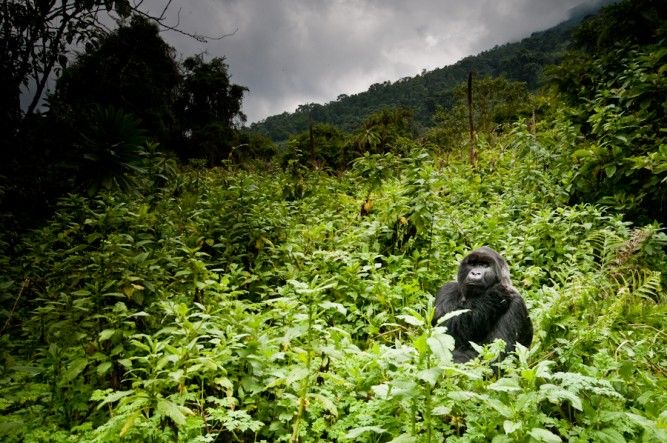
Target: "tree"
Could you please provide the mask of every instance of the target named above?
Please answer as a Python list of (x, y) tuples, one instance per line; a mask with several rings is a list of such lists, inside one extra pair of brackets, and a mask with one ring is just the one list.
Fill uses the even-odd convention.
[(602, 10), (600, 14), (584, 22), (575, 33), (575, 45), (562, 64), (550, 71), (551, 80), (569, 104), (567, 118), (579, 129), (580, 141), (568, 162), (573, 174), (571, 178), (571, 197), (572, 201), (600, 202), (624, 213), (628, 218), (642, 222), (655, 220), (667, 224), (667, 187), (667, 139), (664, 129), (667, 125), (667, 81), (664, 74), (667, 70), (667, 51), (664, 46), (664, 39), (667, 35), (667, 8), (664, 2), (652, 0), (637, 0), (617, 3)]
[(97, 20), (97, 16), (103, 9), (114, 10), (119, 17), (128, 17), (130, 10), (129, 0), (107, 1), (74, 1), (4, 0), (0, 6), (0, 51), (3, 55), (0, 73), (3, 86), (2, 91), (3, 114), (15, 121), (23, 116), (18, 102), (22, 91), (31, 97), (25, 115), (33, 114), (44, 91), (48, 80), (55, 69), (64, 66), (67, 62), (67, 55), (71, 46), (79, 44), (94, 36), (99, 29)]
[[(134, 142), (128, 138), (136, 115), (142, 119), (141, 125), (153, 136), (160, 136), (173, 126), (170, 116), (171, 92), (180, 75), (172, 56), (160, 58), (170, 51), (159, 38), (157, 29), (170, 29), (200, 40), (211, 38), (183, 32), (166, 22), (166, 13), (172, 0), (163, 0), (165, 6), (159, 14), (151, 16), (142, 0), (1, 0), (0, 5), (0, 145), (0, 211), (12, 228), (25, 229), (41, 221), (53, 207), (58, 196), (73, 190), (73, 177), (82, 171), (85, 155), (107, 160), (95, 164), (100, 167), (112, 158), (116, 158), (116, 167), (109, 169), (118, 172), (112, 181), (119, 181), (135, 159), (128, 158), (139, 151), (125, 149), (122, 158), (100, 156), (99, 148), (106, 146), (107, 154), (117, 153), (114, 148), (115, 143), (124, 142), (124, 147), (134, 147)], [(59, 82), (59, 93), (51, 97), (52, 108), (48, 114), (42, 113), (39, 107), (48, 83), (64, 72), (68, 75)], [(85, 48), (86, 54), (76, 58), (75, 66), (67, 70), (73, 51)], [(111, 33), (108, 26), (115, 21), (121, 25), (121, 29)], [(141, 16), (144, 20), (134, 17), (128, 27), (126, 22), (130, 16)], [(82, 133), (87, 133), (92, 144), (81, 138)], [(122, 129), (122, 133), (110, 134), (113, 128)], [(107, 109), (91, 112), (101, 104)], [(122, 45), (136, 37), (131, 46)]]
[(75, 62), (64, 70), (56, 85), (56, 92), (48, 99), (55, 114), (67, 116), (79, 121), (79, 114), (87, 114), (91, 106), (112, 107), (134, 115), (140, 119), (147, 133), (165, 143), (174, 124), (172, 113), (173, 97), (180, 80), (179, 67), (175, 60), (175, 51), (160, 38), (158, 25), (142, 16), (134, 15), (128, 25), (122, 25), (111, 33), (102, 35), (88, 44), (88, 51), (78, 56)]
[(397, 107), (398, 108), (386, 108), (369, 116), (357, 133), (357, 146), (358, 152), (385, 153), (395, 149), (394, 143), (399, 137), (414, 135), (413, 116), (413, 111), (409, 109)]
[(213, 58), (210, 62), (206, 62), (201, 54), (187, 59), (183, 63), (184, 71), (176, 105), (176, 112), (180, 126), (180, 133), (185, 145), (178, 152), (183, 159), (194, 158), (207, 158), (209, 165), (213, 165), (230, 155), (239, 124), (245, 121), (245, 116), (241, 111), (242, 97), (247, 88), (231, 82), (227, 65), (223, 58)]
[[(476, 134), (489, 134), (496, 130), (499, 126), (512, 120), (521, 115), (527, 115), (532, 111), (529, 93), (525, 83), (507, 80), (503, 77), (486, 77), (472, 81), (472, 114), (473, 126)], [(434, 116), (435, 127), (426, 135), (430, 140), (443, 147), (451, 149), (462, 145), (465, 134), (469, 127), (468, 118), (467, 101), (468, 91), (467, 82), (461, 84), (454, 89), (454, 105), (449, 110), (439, 106)]]
[(296, 135), (289, 142), (289, 151), (282, 160), (283, 163), (290, 160), (296, 160), (302, 164), (312, 164), (329, 167), (335, 169), (344, 169), (349, 161), (349, 154), (348, 137), (346, 133), (337, 127), (333, 125), (325, 123), (314, 123), (311, 128)]
[[(159, 15), (151, 15), (142, 9), (143, 1), (137, 0), (3, 0), (0, 4), (0, 51), (3, 55), (0, 65), (0, 118), (6, 126), (15, 128), (20, 120), (36, 111), (50, 78), (67, 65), (69, 57), (74, 49), (84, 43), (89, 41), (108, 29), (104, 24), (105, 17), (116, 19), (125, 19), (134, 14), (143, 16), (155, 21), (163, 29), (170, 29), (200, 40), (212, 38), (219, 39), (225, 36), (211, 37), (187, 33), (166, 22), (166, 14), (172, 0), (164, 0), (164, 7)], [(19, 105), (22, 93), (28, 100), (27, 107), (23, 112)]]

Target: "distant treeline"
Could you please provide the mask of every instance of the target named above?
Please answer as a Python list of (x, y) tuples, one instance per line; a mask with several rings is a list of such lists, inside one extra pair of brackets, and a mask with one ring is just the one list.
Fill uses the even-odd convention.
[(524, 82), (530, 90), (535, 90), (542, 82), (542, 76), (545, 66), (559, 63), (568, 46), (571, 31), (580, 21), (582, 17), (576, 17), (545, 31), (537, 32), (519, 42), (505, 44), (473, 56), (467, 57), (450, 66), (440, 68), (412, 77), (406, 77), (392, 83), (388, 81), (374, 84), (365, 92), (352, 95), (341, 94), (336, 100), (323, 105), (314, 103), (300, 105), (294, 113), (284, 113), (272, 116), (250, 126), (251, 130), (268, 136), (275, 141), (286, 140), (291, 135), (308, 129), (310, 120), (319, 123), (329, 123), (347, 131), (356, 129), (371, 115), (389, 107), (400, 107), (413, 110), (416, 126), (424, 128), (433, 126), (433, 118), (438, 106), (450, 108), (455, 104), (454, 89), (467, 78), (469, 71), (481, 76), (502, 76), (510, 80)]

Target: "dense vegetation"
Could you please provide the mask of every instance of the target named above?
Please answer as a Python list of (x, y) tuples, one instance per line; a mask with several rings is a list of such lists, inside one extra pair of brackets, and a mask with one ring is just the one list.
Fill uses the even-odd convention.
[[(37, 2), (11, 1), (0, 8), (0, 29), (6, 34), (11, 30), (4, 68), (0, 70), (8, 98), (0, 102), (3, 136), (0, 140), (0, 202), (2, 222), (13, 230), (20, 226), (31, 226), (51, 212), (58, 198), (69, 192), (86, 192), (93, 194), (99, 189), (120, 185), (123, 189), (131, 186), (129, 175), (159, 157), (177, 157), (182, 163), (194, 158), (213, 165), (230, 156), (238, 144), (251, 144), (249, 137), (239, 133), (237, 128), (244, 118), (240, 110), (244, 87), (231, 82), (224, 59), (205, 60), (202, 55), (187, 58), (177, 63), (175, 51), (160, 38), (158, 23), (138, 13), (124, 17), (113, 32), (104, 32), (95, 21), (105, 4), (114, 3), (101, 0), (97, 2)], [(31, 89), (43, 79), (43, 71), (59, 74), (53, 91), (45, 97), (47, 109), (20, 106), (20, 97), (26, 98)], [(63, 42), (49, 40), (51, 29), (68, 23), (67, 43), (85, 41), (85, 51), (72, 55), (65, 50)], [(39, 54), (24, 54), (23, 50), (32, 43)], [(85, 14), (81, 22), (67, 22), (76, 13)], [(58, 69), (53, 67), (52, 60), (59, 60)], [(146, 149), (146, 141), (152, 142), (152, 149)], [(115, 5), (127, 3), (121, 0)]]
[[(555, 88), (532, 96), (525, 85), (502, 78), (482, 78), (475, 82), (473, 156), (469, 156), (464, 88), (453, 92), (452, 110), (439, 109), (433, 128), (419, 134), (407, 109), (379, 110), (351, 133), (324, 123), (292, 136), (288, 146), (271, 159), (268, 144), (236, 130), (242, 87), (230, 84), (223, 61), (193, 58), (178, 68), (169, 107), (158, 104), (149, 116), (107, 101), (118, 97), (75, 93), (89, 60), (122, 43), (124, 32), (157, 33), (140, 18), (105, 37), (64, 72), (52, 102), (59, 115), (22, 116), (11, 140), (35, 147), (45, 132), (24, 132), (64, 117), (77, 136), (59, 165), (40, 166), (53, 175), (72, 170), (72, 183), (47, 219), (34, 219), (35, 229), (20, 228), (14, 213), (5, 213), (0, 238), (0, 432), (1, 441), (361, 441), (374, 442), (499, 441), (667, 441), (667, 296), (667, 236), (663, 231), (667, 157), (665, 153), (666, 13), (661, 1), (621, 2), (583, 24), (574, 35), (575, 46), (561, 64), (548, 72)], [(444, 328), (431, 326), (434, 292), (454, 275), (461, 256), (483, 244), (502, 252), (510, 264), (513, 282), (527, 302), (535, 330), (533, 344), (493, 367), (500, 343), (485, 346), (479, 358), (463, 365), (452, 363), (453, 341)], [(50, 183), (38, 169), (18, 183), (1, 181), (0, 197), (34, 189), (28, 179)], [(183, 148), (200, 149), (189, 164), (178, 163)], [(140, 57), (130, 63), (148, 74), (154, 63)], [(184, 130), (170, 135), (161, 123), (170, 119)], [(203, 98), (224, 89), (217, 102)], [(196, 115), (204, 115), (207, 124), (196, 126)], [(208, 140), (195, 144), (197, 130)]]

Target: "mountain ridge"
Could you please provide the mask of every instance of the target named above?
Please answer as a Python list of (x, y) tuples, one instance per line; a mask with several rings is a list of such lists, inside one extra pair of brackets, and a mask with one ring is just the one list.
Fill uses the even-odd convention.
[(537, 31), (519, 41), (505, 43), (479, 53), (465, 57), (453, 64), (421, 73), (415, 76), (402, 78), (394, 82), (388, 81), (373, 84), (365, 91), (351, 95), (341, 94), (337, 99), (324, 104), (312, 103), (302, 104), (292, 113), (286, 112), (268, 117), (249, 126), (250, 131), (266, 135), (277, 142), (287, 140), (289, 136), (306, 130), (311, 122), (332, 124), (346, 130), (353, 130), (359, 127), (368, 116), (385, 108), (400, 107), (412, 109), (418, 127), (429, 127), (434, 113), (438, 106), (449, 107), (453, 104), (452, 90), (467, 78), (468, 73), (472, 72), (479, 76), (503, 76), (511, 80), (525, 82), (530, 90), (535, 90), (541, 85), (543, 68), (559, 62), (570, 41), (570, 34), (573, 28), (597, 9), (578, 7), (572, 9), (569, 19), (543, 31)]

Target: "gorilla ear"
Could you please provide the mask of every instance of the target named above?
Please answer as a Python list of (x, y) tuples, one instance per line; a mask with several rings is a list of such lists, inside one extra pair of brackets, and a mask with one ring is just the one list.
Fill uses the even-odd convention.
[(496, 266), (496, 271), (498, 275), (500, 282), (508, 286), (512, 286), (512, 282), (511, 282), (509, 266), (506, 260), (497, 252), (491, 248), (485, 246), (479, 249), (484, 249), (487, 254), (492, 258)]
[(503, 259), (501, 259), (500, 266), (500, 271), (501, 281), (510, 283), (511, 285), (510, 273), (509, 268), (507, 262)]
[(504, 258), (498, 254), (496, 259), (496, 263), (498, 267), (499, 273), (499, 279), (501, 283), (511, 288), (512, 284), (510, 276), (510, 272), (508, 264)]

